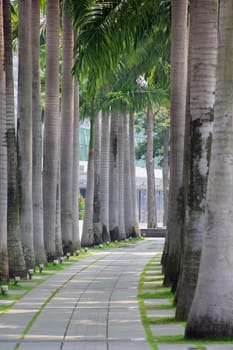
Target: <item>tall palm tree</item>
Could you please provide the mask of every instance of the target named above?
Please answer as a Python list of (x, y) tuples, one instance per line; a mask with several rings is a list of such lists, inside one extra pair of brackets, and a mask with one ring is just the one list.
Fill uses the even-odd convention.
[(125, 151), (124, 126), (124, 114), (125, 113), (121, 112), (118, 115), (118, 128), (117, 133), (118, 143), (118, 167), (119, 171), (118, 176), (119, 180), (118, 181), (119, 185), (118, 189), (119, 193), (119, 204), (118, 202), (119, 210), (119, 238), (122, 239), (126, 238), (125, 225), (125, 216), (124, 185), (124, 155)]
[(149, 103), (147, 111), (147, 153), (146, 158), (147, 180), (147, 210), (148, 214), (147, 225), (148, 228), (156, 228), (157, 224), (156, 208), (155, 193), (155, 181), (154, 166), (153, 143), (154, 118), (154, 114), (151, 103)]
[(232, 313), (233, 303), (232, 297), (233, 283), (231, 276), (233, 263), (232, 256), (233, 222), (233, 178), (232, 174), (233, 152), (233, 133), (232, 129), (233, 107), (232, 95), (233, 93), (233, 62), (232, 58), (233, 42), (233, 30), (232, 26), (233, 18), (233, 3), (229, 0), (220, 3), (218, 41), (218, 50), (216, 84), (216, 99), (214, 113), (214, 119), (213, 136), (207, 193), (206, 216), (206, 230), (200, 263), (199, 274), (197, 285), (186, 328), (186, 336), (193, 338), (204, 338), (213, 339), (225, 337), (230, 339), (233, 335), (233, 317)]
[(134, 112), (130, 112), (129, 123), (129, 139), (130, 163), (131, 186), (132, 192), (132, 205), (133, 225), (133, 229), (136, 235), (139, 235), (140, 233), (138, 221), (137, 209), (136, 204), (136, 183), (135, 156), (135, 145), (134, 124)]
[(86, 192), (85, 211), (83, 225), (83, 229), (81, 241), (82, 246), (90, 246), (94, 244), (93, 225), (93, 209), (94, 187), (94, 120), (95, 119), (91, 118), (90, 123), (90, 139), (88, 159), (87, 178)]
[(32, 54), (32, 114), (33, 152), (32, 185), (33, 207), (33, 231), (35, 258), (37, 264), (43, 263), (45, 264), (47, 260), (46, 257), (44, 245), (44, 236), (43, 213), (42, 183), (42, 135), (41, 120), (40, 81), (40, 0), (34, 0), (32, 3), (32, 13), (31, 17), (32, 25), (32, 36), (31, 38), (33, 47)]
[(72, 190), (72, 198), (73, 196), (72, 203), (72, 235), (73, 249), (76, 250), (80, 248), (81, 243), (79, 231), (79, 203), (78, 199), (79, 193), (79, 88), (78, 83), (76, 79), (74, 79), (74, 115), (73, 138), (73, 167)]
[(94, 240), (95, 244), (99, 244), (102, 243), (102, 224), (101, 219), (100, 190), (100, 173), (101, 159), (100, 155), (101, 149), (101, 112), (99, 112), (95, 120), (94, 139), (94, 186), (93, 209), (93, 230)]
[(8, 198), (7, 205), (8, 203), (7, 214), (7, 243), (8, 249), (9, 271), (10, 277), (17, 276), (25, 277), (26, 273), (26, 268), (23, 253), (20, 229), (19, 210), (19, 204), (17, 168), (17, 148), (16, 139), (15, 116), (14, 87), (13, 74), (12, 41), (11, 5), (10, 0), (3, 1), (4, 31), (4, 50), (5, 60), (6, 82), (6, 126), (7, 148), (7, 156), (8, 160), (7, 164), (8, 176)]
[(119, 189), (118, 191), (119, 186), (119, 182), (118, 159), (118, 152), (119, 143), (117, 129), (118, 131), (118, 115), (112, 112), (111, 116), (110, 139), (110, 155), (109, 162), (110, 160), (109, 171), (109, 193), (111, 193), (111, 196), (109, 196), (109, 228), (110, 236), (112, 241), (119, 240), (120, 236), (119, 235)]
[(102, 232), (102, 238), (104, 242), (110, 241), (109, 224), (109, 155), (110, 133), (110, 120), (109, 113), (104, 110), (102, 114), (101, 137), (101, 158), (100, 175), (101, 173), (100, 180), (100, 190), (101, 210)]
[(187, 53), (187, 18), (188, 0), (172, 0), (172, 41), (171, 54), (171, 115), (170, 138), (170, 182), (169, 197), (168, 218), (167, 227), (168, 233), (166, 246), (168, 249), (164, 258), (164, 281), (165, 285), (171, 285), (175, 288), (178, 280), (180, 259), (182, 203), (183, 158), (184, 146), (184, 141), (186, 98)]
[(125, 218), (124, 216), (125, 222), (125, 232), (127, 236), (135, 236), (134, 220), (133, 212), (132, 183), (130, 160), (129, 137), (129, 115), (125, 113), (123, 123), (124, 121), (124, 126), (123, 130), (124, 134), (124, 208)]
[(19, 0), (19, 65), (18, 88), (18, 126), (19, 166), (19, 181), (20, 217), (21, 233), (22, 237), (24, 254), (27, 268), (32, 268), (35, 264), (35, 259), (33, 243), (33, 216), (32, 193), (32, 61), (31, 38), (31, 0), (26, 3), (22, 0)]
[(61, 195), (61, 223), (62, 237), (64, 253), (73, 251), (72, 242), (72, 187), (73, 165), (73, 108), (74, 84), (72, 75), (73, 57), (73, 31), (71, 19), (66, 7), (68, 1), (63, 1), (62, 24), (62, 42), (63, 48), (62, 71), (62, 87), (61, 110), (61, 124), (60, 167)]
[(58, 134), (59, 112), (59, 19), (59, 7), (60, 3), (59, 0), (48, 0), (47, 4), (46, 19), (47, 17), (46, 40), (46, 69), (45, 106), (44, 129), (44, 145), (43, 168), (43, 200), (44, 222), (45, 247), (48, 260), (51, 261), (56, 257), (55, 238), (56, 214), (57, 175), (58, 161)]
[(1, 111), (0, 124), (0, 177), (1, 181), (0, 204), (0, 280), (6, 282), (9, 276), (8, 260), (7, 243), (7, 154), (6, 131), (6, 105), (5, 78), (4, 55), (4, 44), (3, 21), (3, 7), (2, 0), (0, 0), (0, 107)]
[(186, 211), (187, 215), (185, 222), (184, 255), (182, 260), (182, 264), (176, 313), (177, 319), (187, 319), (196, 287), (199, 269), (199, 265), (205, 228), (205, 211), (207, 184), (209, 167), (212, 133), (213, 113), (215, 98), (215, 83), (217, 51), (217, 1), (197, 1), (190, 1), (190, 40), (192, 41), (191, 60), (191, 91), (190, 100), (191, 130), (190, 141), (191, 145), (190, 150), (190, 168), (189, 175), (188, 200)]

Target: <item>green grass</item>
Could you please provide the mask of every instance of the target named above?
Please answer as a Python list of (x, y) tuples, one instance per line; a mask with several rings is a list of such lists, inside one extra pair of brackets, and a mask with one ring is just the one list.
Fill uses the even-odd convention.
[[(185, 339), (183, 335), (179, 336), (168, 336), (158, 337), (153, 335), (151, 330), (150, 325), (160, 324), (173, 324), (177, 323), (174, 317), (151, 317), (147, 316), (147, 310), (174, 310), (173, 303), (173, 296), (171, 293), (169, 288), (163, 287), (163, 277), (161, 273), (160, 259), (161, 255), (157, 253), (146, 265), (144, 269), (141, 274), (138, 289), (138, 299), (141, 316), (142, 323), (144, 327), (147, 339), (150, 345), (152, 350), (158, 350), (158, 342), (164, 343), (169, 342), (167, 343), (185, 342)], [(170, 304), (149, 305), (144, 303), (144, 300), (149, 299), (170, 299)], [(160, 285), (150, 286), (144, 286), (144, 282), (160, 282)], [(147, 271), (154, 271), (155, 276), (151, 277), (147, 275)], [(160, 291), (162, 287), (163, 291)], [(181, 324), (180, 322), (177, 324)]]
[[(158, 343), (171, 343), (186, 344), (194, 344), (198, 349), (202, 350), (206, 350), (205, 344), (233, 344), (233, 339), (225, 339), (207, 340), (186, 339), (184, 335), (158, 336), (154, 336), (151, 331), (150, 325), (173, 324), (177, 324), (181, 325), (185, 328), (186, 322), (177, 322), (174, 317), (151, 317), (147, 316), (147, 310), (175, 310), (173, 305), (173, 301), (174, 297), (169, 288), (163, 286), (163, 277), (161, 273), (160, 259), (161, 255), (157, 253), (146, 265), (144, 269), (141, 274), (139, 283), (138, 288), (138, 300), (142, 323), (144, 327), (147, 339), (150, 345), (152, 350), (158, 350)], [(165, 298), (170, 300), (170, 304), (149, 305), (145, 305), (144, 300), (147, 299), (155, 299), (157, 298), (161, 299)], [(143, 286), (144, 282), (161, 282), (161, 285), (151, 286)], [(149, 271), (155, 271), (151, 278), (146, 272)]]
[(92, 247), (89, 248), (91, 249), (98, 250), (107, 249), (123, 247), (130, 244), (134, 244), (138, 242), (139, 241), (144, 240), (144, 237), (134, 237), (136, 238), (128, 239), (124, 240), (115, 242), (109, 242), (109, 244), (108, 245), (105, 241), (102, 245), (102, 247), (101, 247), (98, 245), (96, 245)]

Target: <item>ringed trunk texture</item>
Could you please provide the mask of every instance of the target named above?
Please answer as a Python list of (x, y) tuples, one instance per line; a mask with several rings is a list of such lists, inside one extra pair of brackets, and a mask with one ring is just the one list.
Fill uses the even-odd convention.
[(81, 244), (79, 232), (79, 203), (78, 199), (79, 195), (79, 91), (78, 82), (74, 79), (74, 116), (73, 139), (73, 176), (72, 187), (73, 185), (72, 194), (72, 235), (73, 247), (74, 251), (80, 248)]
[(94, 122), (91, 118), (90, 140), (88, 161), (87, 174), (86, 199), (85, 204), (85, 211), (83, 225), (83, 229), (81, 241), (81, 245), (85, 247), (86, 246), (90, 246), (94, 245), (93, 224), (93, 209), (94, 187)]
[(61, 133), (60, 156), (60, 170), (61, 192), (61, 226), (63, 247), (64, 253), (68, 252), (73, 253), (72, 232), (72, 187), (73, 165), (73, 105), (74, 83), (72, 75), (73, 57), (73, 31), (71, 21), (66, 9), (66, 1), (63, 2), (62, 25), (63, 58), (62, 63), (62, 91), (61, 114)]
[(198, 276), (200, 260), (203, 242), (203, 237), (205, 230), (205, 212), (207, 185), (212, 137), (213, 112), (215, 100), (215, 85), (217, 50), (217, 1), (204, 1), (196, 0), (190, 2), (190, 39), (192, 40), (191, 63), (191, 85), (190, 104), (191, 126), (190, 169), (188, 183), (188, 197), (186, 213), (184, 239), (184, 253), (182, 264), (176, 314), (176, 319), (187, 319), (195, 291)]
[(168, 251), (164, 257), (164, 285), (176, 287), (178, 280), (181, 249), (181, 227), (183, 211), (183, 203), (182, 194), (184, 142), (186, 99), (187, 62), (187, 10), (188, 0), (172, 0), (172, 21), (171, 74), (171, 115), (170, 138), (170, 180), (169, 197), (168, 214), (167, 231), (168, 231), (166, 247)]
[(132, 208), (133, 214), (132, 212), (134, 223), (134, 229), (136, 236), (140, 236), (140, 231), (139, 227), (137, 211), (137, 207), (136, 202), (137, 204), (136, 195), (136, 175), (135, 154), (135, 145), (134, 124), (134, 113), (132, 112), (130, 113), (129, 122), (129, 143), (130, 161), (129, 159), (130, 165), (130, 174), (131, 178), (132, 194)]
[(109, 181), (109, 227), (111, 239), (112, 241), (119, 240), (120, 236), (119, 235), (119, 173), (118, 158), (118, 154), (119, 150), (118, 149), (119, 145), (118, 138), (118, 118), (117, 114), (112, 113), (111, 117), (110, 138), (110, 158)]
[(13, 65), (12, 52), (12, 43), (11, 12), (11, 7), (10, 0), (8, 0), (3, 2), (4, 28), (4, 48), (5, 60), (6, 82), (6, 121), (7, 155), (8, 186), (7, 231), (8, 260), (9, 264), (9, 276), (12, 277), (17, 276), (26, 277), (26, 267), (23, 252), (20, 228), (19, 207), (18, 181), (17, 172), (18, 167), (17, 160), (17, 150), (16, 137), (15, 122), (14, 99)]
[(232, 292), (233, 288), (232, 270), (233, 266), (232, 244), (233, 238), (233, 174), (232, 170), (233, 158), (233, 102), (232, 98), (233, 92), (233, 29), (232, 25), (233, 21), (233, 4), (231, 0), (220, 1), (220, 11), (218, 41), (218, 55), (216, 81), (216, 98), (214, 114), (214, 120), (213, 139), (207, 193), (206, 218), (206, 231), (200, 264), (198, 281), (185, 332), (186, 337), (215, 339), (224, 337), (232, 338), (233, 334), (233, 316), (232, 312), (233, 306)]
[(47, 260), (45, 252), (44, 241), (43, 211), (42, 184), (42, 147), (41, 108), (40, 93), (41, 95), (40, 86), (40, 0), (32, 0), (32, 13), (31, 17), (32, 27), (32, 35), (31, 39), (33, 48), (32, 53), (32, 132), (33, 136), (32, 143), (33, 152), (32, 157), (33, 157), (32, 164), (32, 189), (33, 211), (33, 240), (36, 264), (46, 264)]
[(124, 150), (125, 148), (124, 155), (124, 201), (125, 211), (124, 209), (125, 217), (125, 228), (126, 236), (136, 236), (135, 228), (134, 227), (133, 206), (132, 199), (133, 201), (132, 194), (131, 174), (130, 161), (129, 139), (129, 118), (127, 114), (124, 114), (123, 119), (124, 117), (124, 126), (123, 130), (124, 134)]
[(6, 91), (5, 78), (4, 55), (4, 44), (3, 23), (3, 19), (2, 0), (0, 0), (0, 112), (0, 160), (0, 189), (1, 187), (0, 196), (0, 282), (7, 282), (9, 277), (8, 257), (7, 246), (7, 154), (6, 131)]
[(103, 242), (110, 241), (109, 224), (109, 166), (109, 159), (110, 151), (109, 153), (110, 143), (110, 117), (108, 113), (104, 112), (102, 114), (101, 141), (101, 152), (100, 156), (101, 158), (100, 181), (100, 192), (101, 210), (102, 232), (102, 238)]
[(31, 39), (31, 0), (27, 2), (20, 0), (19, 3), (19, 64), (18, 87), (18, 130), (19, 164), (19, 189), (20, 211), (20, 220), (23, 249), (27, 268), (34, 268), (35, 264), (35, 259), (33, 243), (33, 213), (32, 190), (32, 62)]
[(93, 230), (94, 240), (95, 244), (98, 244), (102, 243), (102, 231), (101, 212), (100, 189), (100, 163), (101, 141), (101, 126), (100, 128), (101, 122), (101, 112), (99, 112), (95, 119), (94, 138), (94, 143), (95, 147), (94, 154), (94, 187), (93, 210)]
[(151, 105), (148, 106), (147, 117), (147, 152), (146, 159), (147, 181), (147, 210), (148, 214), (147, 225), (148, 228), (156, 228), (157, 224), (156, 211), (155, 188), (154, 162), (153, 151), (153, 139), (154, 119), (154, 115), (153, 110)]
[(119, 239), (122, 240), (126, 238), (125, 225), (125, 213), (124, 192), (124, 179), (125, 181), (124, 174), (124, 155), (125, 151), (124, 132), (124, 115), (120, 113), (118, 116), (118, 141), (119, 139), (118, 148), (118, 152), (119, 180), (119, 189), (118, 187), (119, 193)]
[(57, 183), (58, 151), (58, 134), (59, 112), (59, 0), (47, 0), (47, 8), (46, 15), (47, 19), (46, 36), (46, 84), (45, 88), (46, 92), (45, 103), (44, 132), (43, 183), (43, 199), (44, 221), (44, 225), (45, 247), (48, 261), (52, 261), (56, 256), (55, 238), (56, 218), (56, 205)]

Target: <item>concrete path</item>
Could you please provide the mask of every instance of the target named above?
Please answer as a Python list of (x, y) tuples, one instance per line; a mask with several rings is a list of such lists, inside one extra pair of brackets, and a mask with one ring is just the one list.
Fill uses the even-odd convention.
[(92, 256), (73, 264), (62, 271), (53, 276), (23, 297), (11, 310), (0, 318), (0, 350), (14, 350), (16, 345), (19, 350), (115, 350), (150, 350), (145, 338), (145, 334), (141, 323), (137, 300), (137, 288), (141, 272), (145, 265), (155, 253), (162, 250), (163, 244), (163, 239), (153, 239), (140, 242), (136, 244), (110, 251), (101, 251)]

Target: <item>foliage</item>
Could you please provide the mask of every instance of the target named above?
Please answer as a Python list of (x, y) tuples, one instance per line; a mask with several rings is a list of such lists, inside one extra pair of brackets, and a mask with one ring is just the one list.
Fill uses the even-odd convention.
[(85, 199), (80, 193), (79, 198), (79, 220), (83, 220), (84, 216), (85, 206)]
[[(154, 141), (153, 145), (154, 147), (153, 151), (154, 157), (158, 157), (161, 162), (163, 157), (164, 149), (163, 145), (165, 133), (169, 127), (170, 121), (167, 109), (161, 109), (161, 111), (157, 114), (155, 118), (154, 129)], [(146, 159), (146, 131), (147, 127), (146, 120), (146, 116), (145, 112), (137, 113), (135, 124), (136, 132), (141, 134), (143, 136), (142, 139), (144, 141), (138, 142), (136, 148), (136, 159)]]

